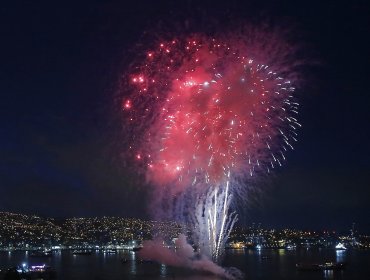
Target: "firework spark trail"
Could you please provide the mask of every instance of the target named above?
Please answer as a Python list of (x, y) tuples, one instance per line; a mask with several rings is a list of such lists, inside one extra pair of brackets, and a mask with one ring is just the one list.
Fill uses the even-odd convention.
[[(158, 46), (147, 52), (145, 57), (135, 65), (130, 77), (129, 91), (133, 93), (123, 100), (122, 108), (127, 114), (131, 129), (130, 153), (144, 168), (147, 179), (155, 186), (159, 187), (162, 199), (184, 198), (186, 192), (195, 191), (199, 193), (193, 218), (200, 225), (197, 234), (200, 242), (204, 243), (208, 235), (208, 245), (201, 246), (215, 261), (220, 258), (229, 233), (236, 219), (229, 211), (232, 193), (238, 192), (244, 185), (235, 183), (264, 172), (268, 172), (285, 161), (287, 150), (292, 149), (297, 136), (296, 130), (300, 125), (297, 119), (298, 105), (293, 95), (294, 90), (287, 65), (282, 62), (288, 56), (282, 44), (275, 40), (277, 36), (259, 36), (251, 33), (240, 36), (230, 36), (225, 40), (199, 35), (160, 42)], [(201, 216), (199, 208), (207, 210)], [(171, 211), (171, 203), (167, 210)]]
[(217, 263), (223, 255), (226, 242), (231, 231), (234, 225), (237, 220), (237, 216), (235, 212), (229, 213), (229, 208), (232, 197), (229, 192), (229, 185), (227, 181), (226, 188), (218, 188), (211, 190), (204, 196), (198, 197), (193, 225), (198, 229), (195, 232), (197, 242), (200, 246), (201, 251)]

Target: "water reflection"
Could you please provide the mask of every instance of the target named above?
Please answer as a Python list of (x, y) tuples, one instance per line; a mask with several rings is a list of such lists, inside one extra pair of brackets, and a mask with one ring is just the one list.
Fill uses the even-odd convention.
[(336, 253), (336, 261), (339, 262), (343, 262), (345, 261), (346, 251), (344, 250), (337, 250)]
[(279, 256), (284, 256), (285, 254), (285, 249), (278, 249), (278, 252)]
[(324, 270), (324, 278), (327, 279), (334, 279), (334, 275), (333, 270)]
[[(370, 250), (364, 251), (359, 254), (352, 251), (316, 250), (298, 250), (294, 251), (272, 250), (264, 249), (260, 251), (250, 250), (241, 251), (227, 250), (223, 267), (236, 267), (245, 273), (245, 279), (294, 279), (317, 280), (334, 280), (369, 279), (370, 269), (368, 262), (370, 258)], [(85, 257), (73, 255), (71, 251), (53, 251), (53, 257), (45, 259), (29, 258), (30, 252), (22, 251), (0, 252), (0, 268), (21, 265), (25, 263), (33, 265), (45, 264), (55, 268), (59, 279), (97, 280), (107, 279), (112, 280), (135, 279), (148, 279), (159, 280), (163, 279), (192, 280), (215, 280), (221, 278), (190, 270), (148, 262), (140, 263), (138, 254), (134, 252), (124, 251), (104, 257), (103, 251)], [(349, 262), (345, 270), (323, 270), (314, 272), (306, 271), (299, 271), (295, 268), (297, 263), (323, 263), (332, 261), (341, 262)]]
[(131, 251), (130, 254), (130, 264), (131, 262), (130, 271), (133, 275), (135, 275), (137, 270), (136, 263), (136, 256), (135, 252)]
[(160, 271), (161, 276), (163, 277), (167, 276), (167, 270), (166, 265), (162, 264), (161, 264)]
[(244, 251), (248, 253), (248, 255), (254, 255), (254, 250), (250, 249), (248, 249)]

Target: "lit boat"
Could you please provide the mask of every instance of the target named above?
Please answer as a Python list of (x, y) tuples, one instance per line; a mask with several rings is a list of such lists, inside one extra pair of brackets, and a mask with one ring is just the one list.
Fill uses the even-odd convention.
[(314, 271), (321, 270), (321, 268), (319, 264), (302, 263), (298, 263), (297, 265), (296, 263), (296, 267), (298, 270), (305, 271)]
[(103, 253), (108, 254), (117, 254), (117, 250), (115, 249), (107, 249), (103, 251), (105, 252)]
[(340, 270), (344, 269), (346, 264), (342, 262), (327, 262), (321, 265), (320, 266), (321, 269), (326, 270)]
[(90, 250), (75, 250), (71, 253), (74, 255), (91, 255), (92, 253), (92, 251)]
[(323, 264), (307, 263), (300, 263), (296, 264), (296, 268), (299, 270), (304, 271), (309, 271), (328, 270), (341, 270), (345, 268), (346, 264), (342, 262), (327, 262)]
[[(29, 266), (25, 263), (23, 263), (22, 266), (17, 267), (15, 270), (9, 269), (8, 271), (9, 277), (13, 274), (12, 273), (16, 272), (19, 277), (20, 275), (20, 278), (15, 278), (14, 279), (54, 279), (56, 278), (56, 271), (52, 268), (44, 264), (42, 265), (33, 265)], [(12, 280), (13, 278), (8, 278)], [(6, 276), (5, 279), (8, 279)]]
[(52, 251), (50, 250), (46, 250), (42, 251), (33, 251), (31, 254), (30, 252), (30, 257), (52, 257)]
[(286, 249), (289, 250), (295, 250), (296, 249), (296, 245), (295, 245), (290, 244), (286, 246)]
[(344, 245), (343, 243), (338, 243), (335, 247), (336, 250), (347, 250), (347, 249)]

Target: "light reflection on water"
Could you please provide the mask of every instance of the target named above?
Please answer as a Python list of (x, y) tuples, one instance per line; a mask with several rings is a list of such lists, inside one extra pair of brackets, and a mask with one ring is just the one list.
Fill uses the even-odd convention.
[(345, 261), (345, 257), (346, 251), (344, 250), (337, 250), (336, 253), (336, 261), (339, 262), (343, 262)]
[(167, 265), (161, 264), (161, 271), (160, 269), (161, 275), (162, 277), (166, 277), (167, 273), (166, 266)]
[[(227, 250), (224, 262), (224, 267), (235, 267), (243, 271), (248, 279), (268, 280), (272, 279), (337, 280), (367, 279), (370, 274), (370, 251), (338, 251), (325, 249), (319, 250), (274, 250), (262, 249), (260, 250)], [(92, 280), (153, 279), (214, 280), (219, 278), (215, 276), (200, 273), (181, 268), (176, 268), (154, 263), (140, 263), (138, 255), (131, 251), (119, 251), (115, 254), (105, 254), (101, 251), (97, 251), (90, 256), (73, 255), (71, 251), (53, 251), (53, 258), (31, 258), (29, 252), (23, 251), (14, 251), (12, 252), (0, 252), (0, 268), (19, 265), (24, 262), (34, 265), (44, 263), (55, 268), (57, 272), (59, 280)], [(327, 271), (307, 272), (297, 271), (295, 265), (300, 262), (305, 263), (323, 263), (329, 261), (348, 262), (348, 267), (342, 271)]]
[(285, 255), (285, 251), (287, 250), (283, 249), (278, 249), (278, 252), (279, 256), (284, 256)]
[(334, 279), (334, 274), (333, 270), (324, 270), (324, 277), (327, 279)]
[(131, 263), (130, 270), (131, 274), (135, 275), (136, 273), (136, 253), (131, 251), (130, 254), (130, 265)]

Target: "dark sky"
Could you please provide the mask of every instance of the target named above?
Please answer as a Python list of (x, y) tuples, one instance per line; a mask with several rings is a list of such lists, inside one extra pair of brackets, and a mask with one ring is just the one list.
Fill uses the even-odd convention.
[(370, 231), (370, 168), (369, 127), (370, 113), (369, 70), (369, 6), (364, 1), (203, 1), (184, 1), (180, 4), (175, 1), (91, 1), (81, 4), (59, 6), (48, 1), (16, 2), (0, 6), (0, 210), (60, 217), (106, 215), (146, 217), (146, 192), (134, 175), (129, 172), (120, 160), (122, 130), (119, 118), (113, 109), (114, 93), (118, 79), (129, 59), (128, 50), (133, 49), (145, 30), (174, 18), (179, 21), (208, 22), (245, 21), (262, 22), (267, 19), (274, 24), (292, 25), (298, 43), (303, 45), (308, 66), (303, 71), (305, 82), (299, 90), (302, 128), (295, 152), (291, 153), (287, 164), (274, 175), (258, 200), (252, 204), (242, 220), (248, 223), (259, 222), (267, 226), (289, 226), (307, 228), (346, 230), (354, 221), (362, 231)]

